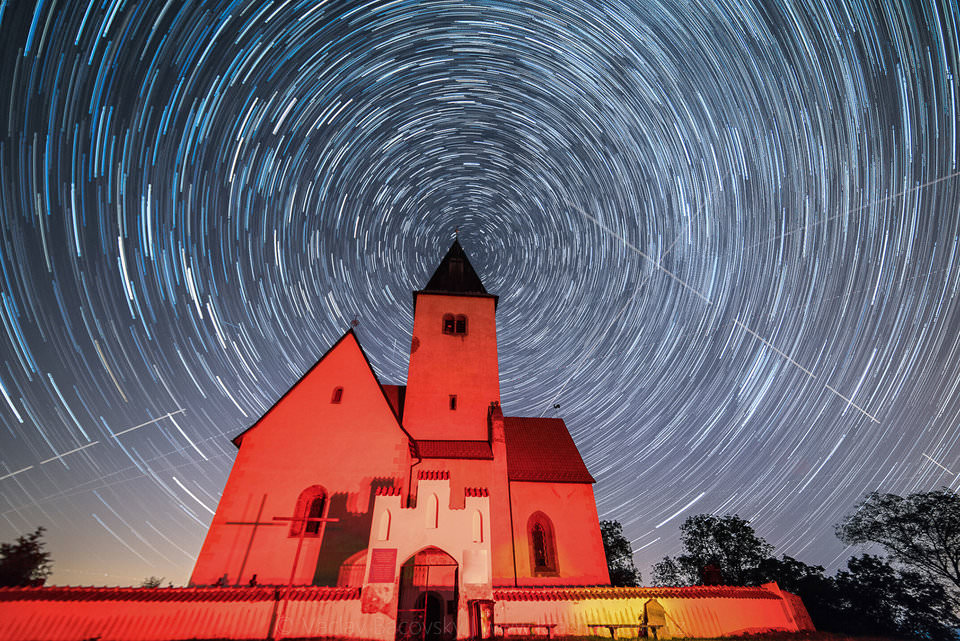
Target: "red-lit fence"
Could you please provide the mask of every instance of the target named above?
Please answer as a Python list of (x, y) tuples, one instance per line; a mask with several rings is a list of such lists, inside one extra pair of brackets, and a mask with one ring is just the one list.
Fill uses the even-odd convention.
[[(395, 619), (387, 614), (389, 603), (362, 611), (359, 588), (300, 587), (288, 589), (264, 586), (249, 588), (106, 588), (65, 587), (0, 589), (0, 641), (85, 641), (174, 641), (188, 639), (245, 639), (330, 637), (391, 640), (395, 633)], [(537, 588), (494, 588), (495, 622), (529, 622), (555, 624), (554, 635), (586, 636), (594, 633), (589, 624), (637, 624), (647, 602), (654, 598), (667, 615), (661, 638), (730, 636), (767, 630), (806, 631), (813, 627), (800, 599), (770, 584), (764, 587), (618, 588), (603, 587)], [(458, 630), (461, 639), (469, 635), (469, 630)]]
[(812, 630), (813, 626), (799, 598), (779, 590), (775, 583), (762, 587), (736, 587), (726, 586), (704, 587), (630, 588), (499, 588), (494, 590), (495, 607), (494, 612), (495, 622), (526, 621), (555, 625), (555, 635), (586, 636), (594, 633), (589, 624), (635, 624), (643, 616), (645, 603), (654, 598), (666, 613), (666, 628), (660, 632), (660, 638), (710, 637), (733, 636), (772, 630), (795, 631)]
[(310, 587), (288, 589), (271, 587), (235, 588), (109, 588), (56, 587), (52, 588), (0, 588), (0, 640), (11, 641), (44, 639), (50, 641), (81, 641), (86, 639), (138, 641), (172, 641), (182, 639), (265, 639), (272, 630), (274, 638), (289, 637), (327, 636), (331, 632), (352, 630), (360, 616), (359, 589)]

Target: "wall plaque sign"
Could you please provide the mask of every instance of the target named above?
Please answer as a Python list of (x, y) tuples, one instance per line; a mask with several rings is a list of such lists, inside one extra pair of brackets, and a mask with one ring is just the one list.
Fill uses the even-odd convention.
[(387, 549), (382, 548), (371, 550), (370, 561), (370, 568), (369, 583), (393, 583), (395, 580), (395, 573), (397, 554), (397, 549)]

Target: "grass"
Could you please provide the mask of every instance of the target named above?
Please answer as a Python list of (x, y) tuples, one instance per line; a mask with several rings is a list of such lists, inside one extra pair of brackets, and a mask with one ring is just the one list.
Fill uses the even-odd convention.
[[(702, 637), (674, 637), (674, 641), (846, 641), (903, 641), (892, 637), (864, 636), (857, 636), (818, 631), (794, 633), (784, 632), (771, 632), (733, 637), (706, 638)], [(358, 641), (357, 639), (342, 637), (306, 637), (290, 638), (284, 637), (282, 641)], [(553, 636), (550, 641), (597, 641), (605, 637), (591, 636), (582, 637), (564, 636)], [(512, 635), (507, 637), (507, 641), (545, 641), (546, 637), (542, 635), (528, 636)], [(192, 641), (231, 641), (230, 639), (202, 640), (197, 639)], [(503, 641), (503, 637), (496, 637), (494, 641)], [(618, 637), (617, 641), (628, 641), (627, 639)]]
[[(673, 637), (674, 641), (830, 641), (903, 641), (894, 637), (858, 636), (826, 632), (800, 632), (796, 633), (776, 631), (763, 633), (731, 637)], [(550, 641), (596, 641), (605, 639), (609, 641), (609, 637), (590, 636), (586, 637), (562, 637), (554, 636)], [(528, 637), (516, 635), (512, 635), (507, 638), (511, 641), (545, 641), (546, 636), (538, 636)], [(629, 641), (626, 637), (622, 638), (618, 637), (616, 641)], [(497, 637), (496, 641), (501, 641), (501, 637)]]

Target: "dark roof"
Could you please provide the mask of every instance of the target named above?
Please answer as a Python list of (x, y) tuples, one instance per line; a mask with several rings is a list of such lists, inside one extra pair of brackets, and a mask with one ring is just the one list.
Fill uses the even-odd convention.
[(510, 481), (533, 481), (583, 483), (594, 483), (595, 481), (588, 471), (571, 436), (562, 420), (554, 418), (505, 417), (504, 422), (508, 475)]
[(426, 459), (438, 458), (447, 459), (470, 459), (493, 460), (493, 454), (489, 441), (449, 440), (417, 440), (417, 446), (420, 457)]
[(483, 285), (479, 277), (471, 264), (458, 240), (455, 240), (425, 287), (420, 293), (430, 292), (483, 295), (489, 295)]
[(594, 599), (678, 598), (685, 599), (708, 598), (759, 599), (781, 599), (777, 594), (762, 587), (706, 586), (676, 587), (611, 587), (607, 586), (587, 587), (549, 587), (509, 588), (494, 586), (494, 597), (495, 601), (580, 601)]

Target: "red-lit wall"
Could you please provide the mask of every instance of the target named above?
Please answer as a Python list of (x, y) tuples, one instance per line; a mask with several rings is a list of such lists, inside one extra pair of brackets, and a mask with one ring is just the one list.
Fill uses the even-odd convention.
[[(610, 635), (606, 630), (591, 628), (589, 624), (602, 623), (636, 624), (643, 615), (645, 603), (654, 598), (666, 612), (666, 627), (658, 631), (658, 639), (685, 638), (708, 638), (754, 634), (775, 630), (792, 632), (813, 630), (803, 605), (799, 604), (801, 616), (797, 617), (773, 583), (772, 589), (731, 587), (705, 588), (593, 588), (588, 590), (539, 588), (494, 590), (496, 621), (525, 621), (554, 624), (553, 637)], [(621, 630), (618, 638), (635, 637), (636, 630)]]
[[(273, 621), (274, 638), (320, 637), (394, 640), (396, 619), (391, 613), (362, 611), (360, 591), (323, 588), (294, 588), (288, 600), (271, 588), (125, 588), (0, 588), (0, 639), (7, 641), (77, 641), (94, 638), (104, 641), (165, 641), (202, 638), (265, 639)], [(590, 623), (637, 623), (648, 599), (656, 599), (666, 612), (667, 627), (658, 632), (658, 638), (703, 638), (748, 634), (767, 630), (810, 631), (814, 629), (800, 600), (770, 585), (759, 588), (705, 587), (681, 588), (516, 588), (493, 590), (495, 621), (555, 624), (553, 636), (596, 636)], [(469, 638), (470, 630), (465, 620), (458, 624), (458, 638)]]
[[(515, 482), (510, 483), (518, 585), (610, 585), (592, 486), (587, 484), (531, 482)], [(535, 575), (532, 567), (528, 524), (534, 512), (542, 512), (549, 518), (552, 526), (557, 559), (557, 576)]]
[[(495, 299), (491, 297), (461, 296), (419, 293), (416, 298), (413, 333), (403, 423), (415, 439), (439, 439), (484, 440), (488, 439), (487, 414), (491, 403), (500, 401), (495, 316)], [(463, 315), (467, 317), (467, 331), (465, 335), (452, 335), (442, 333), (444, 314)], [(457, 410), (449, 409), (450, 395), (457, 395)]]
[[(408, 439), (402, 432), (352, 333), (347, 333), (255, 427), (243, 436), (241, 446), (191, 577), (191, 585), (210, 585), (226, 574), (229, 585), (246, 585), (254, 572), (260, 584), (286, 584), (290, 576), (298, 538), (290, 536), (290, 524), (258, 527), (251, 546), (252, 526), (227, 523), (255, 521), (262, 501), (266, 497), (260, 521), (270, 521), (273, 516), (292, 516), (302, 490), (320, 484), (328, 493), (328, 515), (341, 521), (326, 526), (322, 538), (306, 538), (294, 583), (336, 585), (338, 567), (347, 557), (366, 547), (370, 527), (373, 485), (407, 485), (410, 461)], [(334, 387), (344, 387), (340, 403), (331, 403)], [(318, 565), (318, 554), (322, 543), (323, 555)]]
[(383, 631), (393, 629), (394, 621), (383, 615), (365, 615), (360, 612), (359, 590), (341, 590), (322, 588), (295, 588), (288, 599), (277, 601), (277, 594), (273, 588), (119, 588), (47, 588), (29, 590), (0, 588), (0, 639), (7, 641), (89, 641), (168, 641), (192, 639), (265, 639), (272, 626), (274, 638), (326, 636), (334, 637), (387, 638)]

